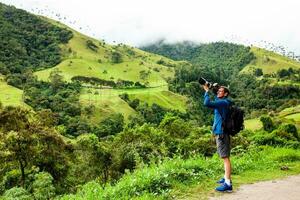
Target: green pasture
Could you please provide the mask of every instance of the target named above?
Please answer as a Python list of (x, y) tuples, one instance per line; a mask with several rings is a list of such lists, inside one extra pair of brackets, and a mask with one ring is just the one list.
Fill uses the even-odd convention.
[(244, 125), (245, 125), (245, 129), (251, 130), (254, 131), (262, 128), (262, 122), (257, 118), (253, 119), (251, 119), (245, 120)]
[(23, 91), (19, 89), (9, 85), (1, 78), (0, 83), (0, 101), (4, 107), (5, 106), (11, 105), (14, 106), (26, 106), (26, 105), (22, 100)]
[(186, 103), (187, 99), (180, 95), (173, 93), (168, 90), (167, 86), (161, 86), (161, 87), (138, 89), (102, 89), (86, 88), (82, 90), (80, 97), (80, 102), (85, 106), (92, 105), (96, 106), (91, 119), (95, 122), (98, 122), (110, 115), (112, 113), (122, 113), (126, 120), (129, 115), (136, 113), (126, 102), (119, 97), (120, 93), (121, 94), (127, 93), (131, 100), (135, 98), (139, 98), (142, 102), (146, 102), (150, 105), (155, 103), (165, 108), (173, 109), (177, 109), (182, 112), (186, 112)]
[(257, 68), (261, 68), (262, 69), (264, 74), (272, 74), (270, 73), (276, 72), (281, 69), (286, 69), (290, 68), (299, 69), (300, 67), (300, 63), (287, 57), (278, 54), (267, 50), (255, 47), (251, 47), (251, 52), (253, 52), (256, 58), (255, 60), (254, 60), (243, 69), (242, 72), (251, 72), (255, 69)]
[(296, 106), (287, 108), (283, 110), (279, 113), (279, 116), (283, 117), (286, 116), (294, 114), (300, 113), (300, 105), (298, 105)]
[[(166, 79), (174, 76), (174, 67), (168, 67), (162, 64), (156, 64), (159, 60), (163, 59), (165, 63), (167, 63), (175, 67), (178, 63), (167, 58), (157, 55), (145, 52), (135, 48), (124, 45), (110, 45), (79, 33), (65, 26), (73, 32), (74, 36), (66, 45), (61, 45), (62, 53), (64, 60), (54, 68), (41, 70), (35, 73), (39, 79), (47, 81), (51, 71), (55, 68), (58, 68), (67, 81), (70, 81), (72, 77), (77, 76), (96, 77), (101, 79), (117, 81), (119, 79), (137, 82), (138, 81), (152, 87), (166, 84)], [(111, 62), (111, 56), (113, 51), (118, 52), (122, 55), (122, 62), (115, 64)], [(97, 51), (93, 51), (87, 47), (86, 43), (88, 40), (92, 41), (97, 47)], [(147, 77), (141, 77), (141, 71), (148, 72)], [(49, 21), (57, 25), (57, 22)], [(64, 26), (61, 23), (60, 26)]]
[(125, 119), (128, 119), (128, 115), (135, 114), (135, 110), (134, 110), (124, 101), (119, 97), (116, 95), (111, 96), (109, 95), (95, 94), (94, 95), (95, 91), (94, 89), (92, 94), (86, 90), (84, 91), (83, 91), (80, 97), (80, 102), (83, 106), (87, 106), (92, 105), (96, 107), (93, 111), (91, 118), (92, 122), (97, 123), (108, 117), (110, 114), (115, 113), (121, 113), (123, 114)]
[(134, 99), (136, 98), (143, 102), (147, 102), (150, 106), (151, 105), (154, 103), (155, 103), (165, 108), (178, 110), (182, 112), (185, 112), (186, 110), (186, 104), (187, 98), (183, 96), (179, 95), (169, 91), (158, 91), (160, 92), (155, 92), (151, 93), (147, 92), (140, 94), (130, 94), (129, 97), (130, 99)]
[[(66, 81), (71, 81), (71, 77), (77, 76), (96, 77), (101, 79), (110, 80), (117, 82), (118, 79), (134, 81), (135, 82), (139, 81), (144, 84), (149, 83), (147, 86), (153, 87), (167, 84), (164, 78), (170, 77), (173, 73), (173, 69), (170, 71), (161, 67), (163, 73), (157, 72), (152, 70), (147, 79), (143, 80), (140, 77), (140, 71), (148, 71), (151, 64), (140, 65), (138, 60), (128, 62), (124, 62), (117, 64), (113, 64), (109, 63), (103, 64), (97, 63), (97, 61), (93, 61), (81, 59), (67, 59), (62, 62), (57, 66), (55, 68), (58, 68), (62, 73)], [(42, 80), (47, 81), (49, 76), (53, 68), (36, 72), (36, 75)]]

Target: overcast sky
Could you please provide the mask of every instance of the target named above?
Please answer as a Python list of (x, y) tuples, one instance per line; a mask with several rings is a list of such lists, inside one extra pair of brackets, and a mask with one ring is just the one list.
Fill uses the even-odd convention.
[(263, 46), (265, 41), (275, 44), (277, 46), (282, 45), (287, 49), (295, 52), (300, 56), (300, 1), (294, 0), (186, 0), (0, 0), (0, 2), (13, 5), (19, 8), (25, 9), (33, 13), (45, 15), (54, 19), (59, 19), (64, 23), (84, 33), (99, 39), (103, 39), (108, 42), (125, 43), (130, 45), (137, 46), (164, 38), (171, 42), (185, 40), (190, 40), (198, 42), (227, 41), (242, 43), (247, 45), (252, 44)]

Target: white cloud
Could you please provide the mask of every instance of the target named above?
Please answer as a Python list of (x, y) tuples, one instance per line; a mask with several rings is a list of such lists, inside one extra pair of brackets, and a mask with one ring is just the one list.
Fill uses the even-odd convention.
[(2, 2), (36, 13), (40, 13), (57, 19), (56, 13), (59, 13), (62, 21), (68, 25), (80, 31), (97, 38), (103, 38), (109, 42), (115, 41), (137, 46), (141, 44), (161, 38), (165, 38), (170, 41), (187, 40), (192, 40), (202, 42), (206, 42), (222, 40), (228, 41), (258, 44), (263, 43), (260, 41), (267, 41), (279, 45), (283, 45), (300, 55), (300, 28), (299, 24), (300, 14), (297, 9), (300, 8), (300, 2), (293, 0), (225, 0), (133, 0), (49, 0), (0, 0)]

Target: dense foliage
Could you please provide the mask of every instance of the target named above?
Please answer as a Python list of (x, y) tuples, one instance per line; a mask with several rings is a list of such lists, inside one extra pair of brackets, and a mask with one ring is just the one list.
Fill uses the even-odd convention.
[[(175, 78), (169, 82), (169, 88), (174, 91), (192, 97), (190, 113), (193, 113), (192, 116), (197, 119), (199, 123), (204, 123), (208, 124), (212, 121), (207, 119), (207, 110), (203, 107), (202, 102), (203, 90), (199, 87), (198, 80), (201, 76), (213, 83), (218, 83), (229, 87), (231, 92), (231, 96), (236, 104), (243, 107), (247, 114), (259, 111), (263, 112), (268, 111), (278, 111), (290, 106), (299, 104), (300, 94), (299, 79), (300, 81), (299, 70), (290, 68), (288, 69), (281, 69), (276, 73), (264, 76), (261, 71), (254, 71), (253, 75), (252, 73), (244, 74), (240, 73), (242, 68), (256, 58), (250, 51), (250, 47), (223, 42), (219, 42), (207, 44), (197, 44), (189, 42), (170, 44), (166, 44), (162, 42), (157, 43), (142, 48), (153, 53), (159, 53), (170, 58), (180, 60), (186, 60), (191, 63), (175, 69)], [(274, 82), (291, 81), (281, 84), (274, 84)], [(258, 79), (255, 77), (263, 75), (263, 78)]]
[(146, 86), (137, 81), (137, 82), (130, 81), (126, 80), (118, 79), (117, 82), (116, 82), (109, 80), (102, 79), (94, 77), (77, 76), (73, 76), (75, 77), (72, 77), (72, 81), (78, 81), (82, 83), (87, 83), (95, 86), (99, 85), (100, 86), (108, 86), (114, 88), (145, 88)]
[[(25, 68), (30, 68), (35, 70), (54, 66), (61, 62), (62, 58), (61, 59), (59, 44), (63, 43), (67, 43), (72, 36), (72, 32), (54, 25), (37, 16), (32, 15), (27, 12), (11, 6), (7, 6), (1, 3), (0, 4), (0, 22), (1, 26), (0, 33), (0, 73), (5, 75), (9, 74), (13, 74), (18, 77), (19, 74), (24, 71)], [(18, 86), (18, 83), (13, 85)]]

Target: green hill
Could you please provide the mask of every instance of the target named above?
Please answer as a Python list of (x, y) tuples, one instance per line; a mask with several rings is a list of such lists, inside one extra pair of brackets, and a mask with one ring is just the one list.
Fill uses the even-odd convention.
[(174, 66), (179, 65), (176, 62), (158, 55), (151, 54), (123, 44), (113, 45), (106, 44), (104, 41), (100, 41), (89, 37), (75, 31), (57, 22), (49, 21), (62, 27), (64, 27), (72, 31), (73, 35), (72, 39), (67, 44), (61, 45), (63, 52), (63, 61), (53, 68), (39, 71), (35, 73), (40, 80), (47, 80), (51, 71), (56, 68), (62, 72), (66, 80), (69, 81), (75, 76), (79, 76), (94, 77), (106, 80), (111, 80), (117, 82), (119, 79), (137, 82), (138, 81), (151, 87), (165, 85), (167, 78), (173, 77), (174, 73)]
[(31, 14), (23, 10), (0, 3), (0, 21), (1, 25), (0, 34), (1, 39), (0, 42), (0, 73), (6, 75), (10, 73), (15, 74), (21, 73), (23, 69), (30, 68), (33, 70), (52, 67), (61, 62), (61, 58), (59, 46), (60, 44), (65, 43), (72, 37), (72, 32), (71, 32), (64, 28), (59, 27), (40, 19), (40, 17)]
[(258, 68), (262, 69), (264, 75), (265, 74), (270, 74), (275, 72), (275, 73), (279, 70), (283, 69), (287, 69), (291, 68), (296, 69), (300, 69), (300, 63), (296, 61), (286, 57), (270, 51), (260, 48), (255, 47), (251, 47), (251, 52), (255, 55), (255, 59), (251, 61), (248, 65), (246, 65), (242, 71), (243, 72), (253, 72), (254, 70)]
[[(159, 92), (155, 89), (150, 89), (146, 88), (142, 89), (97, 89), (99, 94), (104, 95), (91, 95), (96, 92), (88, 93), (86, 89), (81, 92), (80, 101), (83, 106), (90, 105), (94, 105), (95, 109), (92, 121), (97, 122), (115, 112), (121, 112), (126, 118), (130, 115), (136, 112), (131, 108), (118, 95), (122, 93), (128, 93), (141, 100), (150, 104), (154, 102), (163, 107), (171, 109), (178, 109), (185, 112), (186, 102), (184, 97), (173, 93), (168, 90), (166, 79), (174, 77), (174, 67), (181, 64), (161, 56), (148, 53), (135, 48), (124, 45), (119, 45), (113, 46), (86, 36), (70, 29), (73, 33), (73, 37), (66, 45), (61, 45), (64, 55), (63, 61), (53, 68), (42, 70), (34, 73), (41, 80), (47, 81), (50, 74), (54, 69), (58, 69), (65, 80), (69, 82), (75, 77), (94, 77), (103, 80), (117, 82), (120, 80), (138, 82), (147, 87), (159, 87)], [(112, 55), (117, 52), (121, 59), (118, 63), (114, 63)], [(104, 87), (102, 86), (83, 82), (83, 85), (95, 87)], [(91, 43), (94, 47), (90, 48), (87, 43)], [(177, 97), (175, 101), (177, 103), (172, 103), (174, 97)], [(59, 23), (48, 20), (55, 24)], [(60, 24), (58, 25), (64, 27), (64, 25)]]
[[(181, 64), (165, 57), (145, 52), (136, 48), (121, 44), (115, 45), (110, 45), (106, 43), (84, 35), (56, 21), (40, 16), (36, 16), (12, 6), (7, 6), (0, 3), (0, 20), (3, 25), (0, 32), (2, 39), (0, 42), (1, 49), (7, 49), (0, 52), (0, 73), (4, 74), (7, 83), (21, 89), (23, 84), (27, 78), (24, 74), (24, 69), (32, 69), (39, 80), (49, 82), (48, 77), (53, 70), (59, 70), (65, 81), (70, 82), (75, 79), (80, 80), (84, 86), (103, 87), (99, 82), (104, 81), (119, 85), (118, 88), (123, 88), (122, 93), (126, 92), (127, 85), (120, 86), (120, 84), (131, 84), (130, 87), (159, 87), (164, 89), (149, 98), (145, 98), (144, 92), (151, 96), (151, 90), (147, 89), (142, 89), (136, 94), (135, 98), (139, 98), (139, 94), (143, 95), (139, 99), (148, 102), (158, 102), (159, 105), (172, 109), (172, 104), (169, 103), (175, 95), (167, 89), (167, 79), (174, 77), (174, 68)], [(128, 105), (118, 97), (119, 92), (112, 92), (117, 94), (102, 106), (97, 105), (98, 111), (103, 112), (100, 116), (106, 116), (112, 112), (120, 112), (127, 117), (130, 113), (134, 113)], [(2, 98), (6, 105), (12, 99), (17, 102), (22, 91), (18, 90), (5, 84), (5, 91), (9, 91), (11, 98)], [(86, 106), (85, 90), (82, 90), (80, 101), (83, 107)], [(185, 101), (181, 96), (180, 110), (185, 110)], [(96, 82), (85, 81), (86, 79), (91, 80), (96, 80)], [(95, 119), (99, 118), (97, 113)], [(109, 109), (106, 107), (109, 103)], [(107, 101), (104, 97), (102, 100)], [(5, 55), (12, 55), (8, 57)]]
[[(299, 74), (300, 70), (300, 63), (291, 59), (267, 50), (262, 49), (255, 47), (246, 47), (242, 45), (224, 42), (217, 42), (206, 44), (198, 44), (190, 42), (181, 42), (173, 44), (169, 44), (159, 41), (159, 42), (142, 47), (142, 49), (153, 53), (160, 53), (165, 56), (177, 60), (186, 60), (191, 64), (180, 68), (176, 71), (174, 80), (170, 83), (169, 88), (179, 93), (191, 96), (195, 102), (200, 102), (203, 95), (203, 91), (199, 90), (199, 85), (197, 84), (199, 77), (203, 77), (207, 80), (213, 83), (218, 83), (229, 87), (231, 92), (231, 97), (237, 105), (241, 106), (245, 110), (247, 115), (254, 112), (257, 117), (257, 113), (264, 114), (269, 111), (278, 112), (285, 108), (300, 104), (299, 97), (300, 99), (300, 78)], [(209, 123), (204, 107), (200, 104), (193, 107), (192, 111), (202, 110), (203, 112), (199, 114), (200, 118), (199, 123), (206, 121)], [(253, 130), (262, 126), (256, 118), (246, 122), (246, 126)], [(297, 115), (291, 116), (297, 119)]]

